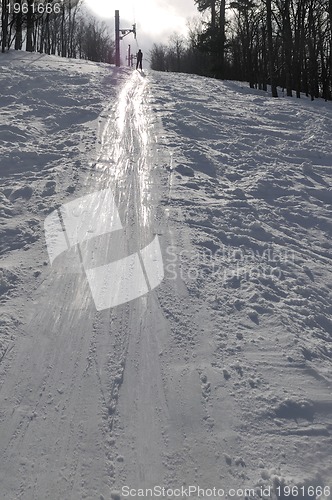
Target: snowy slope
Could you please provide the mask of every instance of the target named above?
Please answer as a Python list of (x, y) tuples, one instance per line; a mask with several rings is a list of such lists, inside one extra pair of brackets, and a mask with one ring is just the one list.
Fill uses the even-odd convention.
[[(208, 451), (215, 450), (217, 459), (199, 473), (202, 483), (212, 469), (209, 485), (218, 476), (222, 483), (253, 485), (255, 481), (271, 483), (273, 474), (286, 481), (314, 483), (319, 476), (331, 481), (331, 272), (331, 153), (332, 109), (330, 103), (291, 100), (286, 98), (277, 100), (232, 82), (217, 82), (194, 77), (158, 75), (156, 107), (162, 115), (172, 162), (169, 187), (170, 225), (177, 227), (175, 244), (189, 301), (178, 310), (178, 323), (173, 335), (196, 360), (190, 366), (203, 377), (202, 394), (206, 402), (205, 423), (210, 428)], [(189, 335), (184, 331), (183, 310), (188, 311), (191, 322)]]
[[(0, 56), (2, 84), (0, 94), (1, 249), (0, 418), (1, 494), (2, 499), (116, 499), (126, 484), (135, 489), (158, 485), (173, 488), (189, 485), (223, 488), (226, 496), (230, 488), (259, 488), (280, 484), (304, 486), (302, 497), (312, 498), (307, 487), (331, 485), (332, 380), (331, 365), (332, 313), (331, 305), (332, 103), (284, 98), (276, 99), (235, 82), (222, 82), (181, 74), (140, 73), (87, 62), (13, 52)], [(165, 275), (163, 283), (148, 294), (112, 309), (97, 311), (76, 249), (64, 253), (50, 267), (43, 230), (44, 219), (62, 204), (108, 187), (113, 191), (125, 231), (110, 238), (95, 238), (87, 250), (98, 264), (106, 258), (114, 260), (142, 249), (158, 234), (162, 247)], [(231, 497), (244, 498), (241, 491)]]

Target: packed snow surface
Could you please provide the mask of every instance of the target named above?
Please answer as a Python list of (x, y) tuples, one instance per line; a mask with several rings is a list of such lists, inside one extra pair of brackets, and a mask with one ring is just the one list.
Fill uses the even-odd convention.
[[(158, 486), (172, 489), (191, 486), (220, 490), (213, 498), (244, 498), (245, 492), (230, 490), (255, 489), (246, 495), (265, 496), (283, 497), (283, 486), (298, 486), (298, 498), (318, 498), (321, 486), (327, 500), (332, 478), (332, 369), (331, 234), (332, 189), (332, 104), (305, 98), (271, 98), (268, 93), (247, 88), (246, 84), (179, 74), (132, 71), (89, 62), (12, 51), (1, 55), (0, 120), (0, 248), (1, 252), (0, 277), (0, 499), (8, 500), (125, 499), (128, 486), (133, 489), (131, 498), (153, 498), (143, 489)], [(160, 285), (132, 301), (97, 311), (87, 279), (85, 258), (96, 267), (143, 250), (158, 235), (165, 275)], [(110, 188), (124, 229), (93, 238), (79, 248), (74, 246), (50, 263), (44, 231), (45, 218), (68, 202)], [(100, 216), (106, 223), (111, 215), (105, 207)], [(201, 491), (191, 498), (206, 498)]]

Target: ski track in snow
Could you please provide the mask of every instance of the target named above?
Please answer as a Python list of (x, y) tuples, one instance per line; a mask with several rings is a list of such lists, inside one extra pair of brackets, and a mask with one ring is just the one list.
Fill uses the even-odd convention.
[[(248, 488), (273, 484), (323, 485), (331, 482), (331, 350), (332, 320), (331, 299), (332, 103), (284, 98), (277, 100), (236, 82), (222, 82), (189, 75), (129, 72), (94, 63), (12, 52), (0, 57), (5, 82), (0, 95), (1, 249), (0, 419), (1, 499), (55, 499), (108, 498), (126, 484), (135, 488), (197, 484), (203, 487)], [(48, 263), (42, 227), (45, 216), (63, 203), (104, 188), (112, 188), (125, 231), (90, 241), (80, 252), (94, 256), (96, 265), (143, 249), (158, 233), (163, 249), (165, 278), (161, 286), (141, 298), (109, 310), (96, 312), (77, 251), (73, 249), (58, 258), (51, 269)]]
[[(9, 498), (94, 498), (103, 492), (107, 497), (114, 480), (114, 462), (117, 458), (112, 436), (118, 395), (126, 364), (127, 352), (131, 348), (130, 337), (135, 344), (137, 335), (142, 331), (144, 340), (150, 333), (145, 325), (147, 316), (152, 315), (155, 320), (163, 321), (162, 314), (154, 297), (143, 297), (128, 305), (118, 306), (115, 311), (95, 312), (77, 254), (61, 256), (56, 264), (56, 273), (51, 272), (43, 283), (34, 305), (35, 315), (25, 326), (25, 335), (15, 347), (13, 356), (3, 368), (6, 375), (2, 383), (1, 453), (4, 465), (1, 484)], [(125, 237), (102, 241), (103, 249), (99, 250), (100, 241), (93, 241), (89, 249), (81, 248), (100, 259), (117, 257), (111, 253), (119, 248), (127, 255), (143, 247), (152, 240), (153, 230), (150, 226), (155, 195), (150, 187), (152, 162), (149, 132), (149, 109), (146, 100), (147, 80), (137, 73), (127, 75), (127, 80), (120, 91), (112, 109), (106, 110), (109, 115), (106, 120), (100, 119), (100, 134), (93, 171), (87, 176), (88, 182), (87, 191), (96, 191), (109, 187), (113, 190), (125, 230)], [(151, 374), (151, 367), (142, 364), (142, 391), (148, 380), (143, 369), (150, 367), (148, 376), (157, 380), (159, 370)], [(146, 406), (151, 408), (155, 401), (150, 394), (145, 399)], [(149, 346), (150, 353), (158, 359), (158, 354)], [(138, 449), (141, 463), (144, 452)], [(164, 392), (159, 386), (161, 401)]]

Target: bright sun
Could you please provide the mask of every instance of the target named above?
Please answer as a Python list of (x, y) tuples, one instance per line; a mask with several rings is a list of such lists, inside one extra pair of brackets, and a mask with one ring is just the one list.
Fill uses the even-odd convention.
[(115, 9), (120, 10), (120, 28), (131, 28), (131, 24), (137, 22), (138, 31), (146, 35), (163, 37), (174, 32), (185, 34), (186, 30), (186, 19), (178, 14), (174, 8), (166, 1), (162, 0), (154, 0), (137, 2), (137, 0), (120, 0), (116, 1), (102, 0), (86, 0), (86, 3), (91, 10), (99, 16), (108, 19), (114, 18)]

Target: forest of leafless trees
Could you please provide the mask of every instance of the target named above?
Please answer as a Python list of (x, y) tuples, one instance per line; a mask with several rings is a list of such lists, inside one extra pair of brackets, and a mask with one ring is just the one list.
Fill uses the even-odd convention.
[(89, 16), (82, 6), (81, 0), (1, 0), (1, 49), (4, 53), (8, 48), (22, 49), (32, 52), (36, 51), (42, 53), (58, 55), (63, 57), (80, 58), (95, 61), (112, 63), (114, 56), (114, 44), (107, 30), (106, 25)]
[[(277, 95), (277, 87), (283, 88), (288, 96), (306, 94), (312, 98), (321, 97), (332, 100), (332, 0), (193, 0), (204, 19), (191, 24), (186, 38), (174, 34), (167, 44), (155, 44), (151, 52), (151, 67), (156, 70), (195, 73), (212, 77), (248, 81), (251, 87), (266, 89), (270, 84), (273, 97)], [(114, 44), (105, 25), (87, 14), (82, 5), (82, 0), (1, 0), (1, 48), (3, 52), (10, 48), (111, 63), (114, 59)]]
[(166, 45), (155, 44), (151, 52), (151, 67), (163, 71), (178, 71), (195, 73), (218, 78), (235, 79), (249, 82), (251, 87), (267, 89), (267, 84), (271, 85), (272, 95), (277, 98), (277, 86), (283, 88), (288, 96), (306, 94), (312, 98), (321, 97), (331, 101), (332, 95), (332, 0), (238, 0), (227, 2), (223, 0), (195, 0), (199, 12), (205, 13), (205, 21), (190, 27), (188, 38), (184, 38), (174, 35)]

